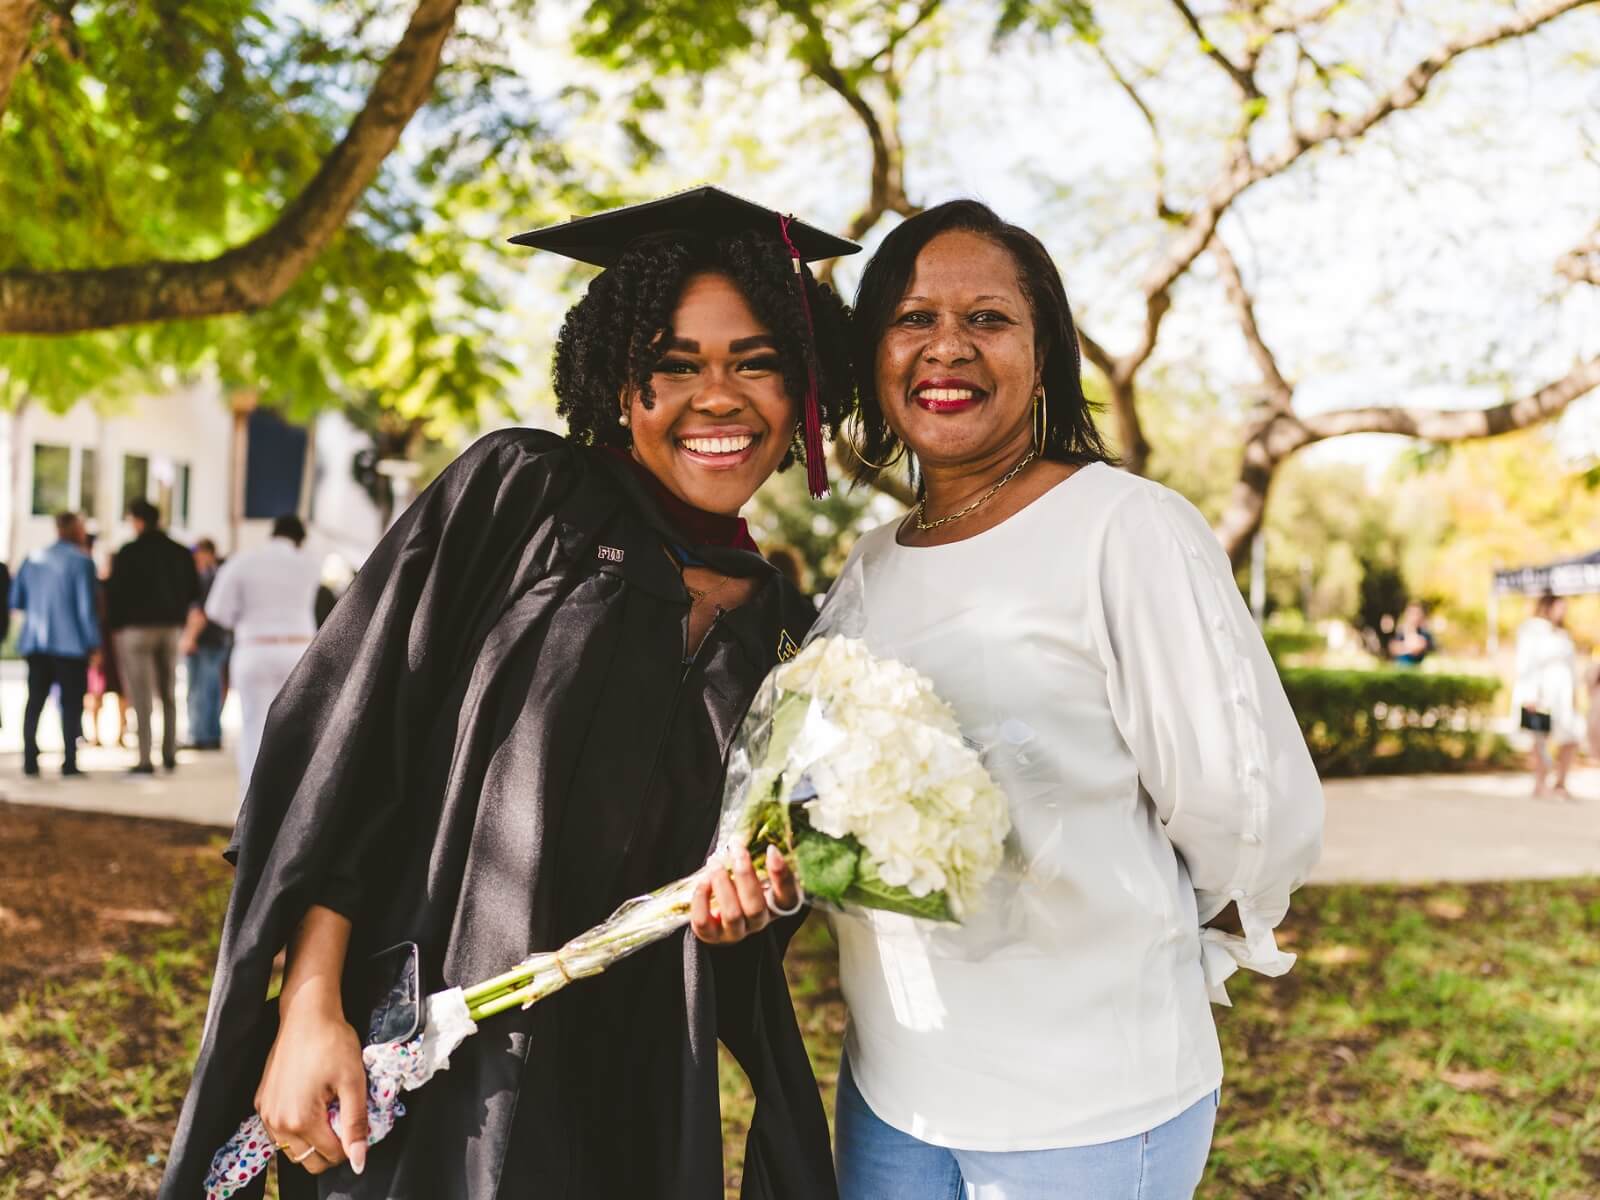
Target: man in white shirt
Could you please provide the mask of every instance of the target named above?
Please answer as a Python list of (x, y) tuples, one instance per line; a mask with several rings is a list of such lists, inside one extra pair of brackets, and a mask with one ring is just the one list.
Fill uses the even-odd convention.
[(301, 548), (307, 533), (299, 518), (291, 515), (275, 520), (272, 539), (263, 547), (235, 555), (221, 566), (204, 605), (206, 618), (233, 631), (234, 645), (230, 661), (231, 682), (241, 695), (242, 727), (238, 750), (240, 799), (248, 788), (268, 710), (315, 633), (314, 609), (319, 583), (319, 567)]

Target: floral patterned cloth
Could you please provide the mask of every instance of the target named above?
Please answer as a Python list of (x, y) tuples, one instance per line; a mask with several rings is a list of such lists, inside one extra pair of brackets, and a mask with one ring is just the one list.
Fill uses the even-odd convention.
[[(399, 1093), (422, 1087), (437, 1071), (448, 1068), (450, 1055), (465, 1037), (476, 1031), (460, 988), (454, 988), (427, 997), (424, 1033), (408, 1041), (378, 1044), (364, 1048), (363, 1060), (368, 1080), (368, 1144), (383, 1140), (406, 1110)], [(227, 1200), (266, 1169), (277, 1149), (257, 1113), (251, 1115), (215, 1156), (205, 1180), (206, 1200)], [(334, 1103), (328, 1109), (329, 1126), (338, 1132), (338, 1105)]]

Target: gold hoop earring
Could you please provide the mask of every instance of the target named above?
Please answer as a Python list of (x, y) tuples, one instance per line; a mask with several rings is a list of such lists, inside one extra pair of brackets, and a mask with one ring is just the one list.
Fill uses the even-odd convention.
[(1048, 415), (1046, 390), (1041, 386), (1034, 399), (1034, 419), (1033, 428), (1035, 447), (1036, 451), (1042, 453), (1046, 446), (1048, 434)]
[(899, 443), (897, 451), (889, 459), (882, 463), (877, 463), (867, 459), (845, 428), (840, 426), (840, 436), (856, 459), (873, 470), (884, 470), (897, 464), (904, 456), (906, 448), (903, 442)]

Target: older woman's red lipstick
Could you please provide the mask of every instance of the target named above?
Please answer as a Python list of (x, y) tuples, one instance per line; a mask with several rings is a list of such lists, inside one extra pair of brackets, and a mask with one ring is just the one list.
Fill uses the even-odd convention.
[(987, 396), (987, 391), (965, 380), (951, 378), (920, 381), (912, 391), (912, 401), (927, 412), (938, 414), (948, 414), (963, 411), (982, 402)]

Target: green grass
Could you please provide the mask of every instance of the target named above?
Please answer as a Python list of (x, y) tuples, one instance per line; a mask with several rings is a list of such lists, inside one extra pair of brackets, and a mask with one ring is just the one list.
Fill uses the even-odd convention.
[[(1303, 960), (1281, 981), (1237, 976), (1229, 983), (1236, 1007), (1218, 1011), (1228, 1068), (1217, 1140), (1202, 1198), (1224, 1200), (1444, 1198), (1572, 1200), (1600, 1194), (1600, 882), (1594, 880), (1418, 889), (1351, 887), (1309, 889), (1298, 896), (1285, 936)], [(204, 1013), (207, 976), (225, 885), (220, 878), (193, 902), (180, 925), (84, 974), (57, 977), (0, 1014), (0, 1197), (152, 1197)], [(824, 924), (813, 920), (790, 954), (792, 986), (830, 1112), (843, 1019), (832, 947)], [(730, 1196), (734, 1196), (750, 1099), (736, 1067), (724, 1060), (723, 1091)]]
[(211, 966), (226, 893), (218, 863), (217, 881), (196, 896), (177, 926), (144, 940), (133, 955), (111, 955), (95, 970), (51, 977), (0, 1014), (0, 1200), (27, 1198), (153, 1196), (203, 1022)]
[[(1302, 958), (1290, 975), (1276, 981), (1241, 973), (1228, 983), (1235, 1007), (1216, 1010), (1227, 1065), (1216, 1143), (1200, 1196), (1206, 1200), (1387, 1200), (1412, 1197), (1487, 1200), (1595, 1200), (1600, 1187), (1600, 879), (1437, 888), (1341, 887), (1308, 889), (1298, 894), (1282, 940)], [(804, 928), (789, 956), (791, 983), (830, 1112), (843, 1022), (833, 950), (826, 926), (815, 920)], [(723, 1092), (730, 1180), (735, 1178), (750, 1100), (736, 1067), (724, 1061)]]

